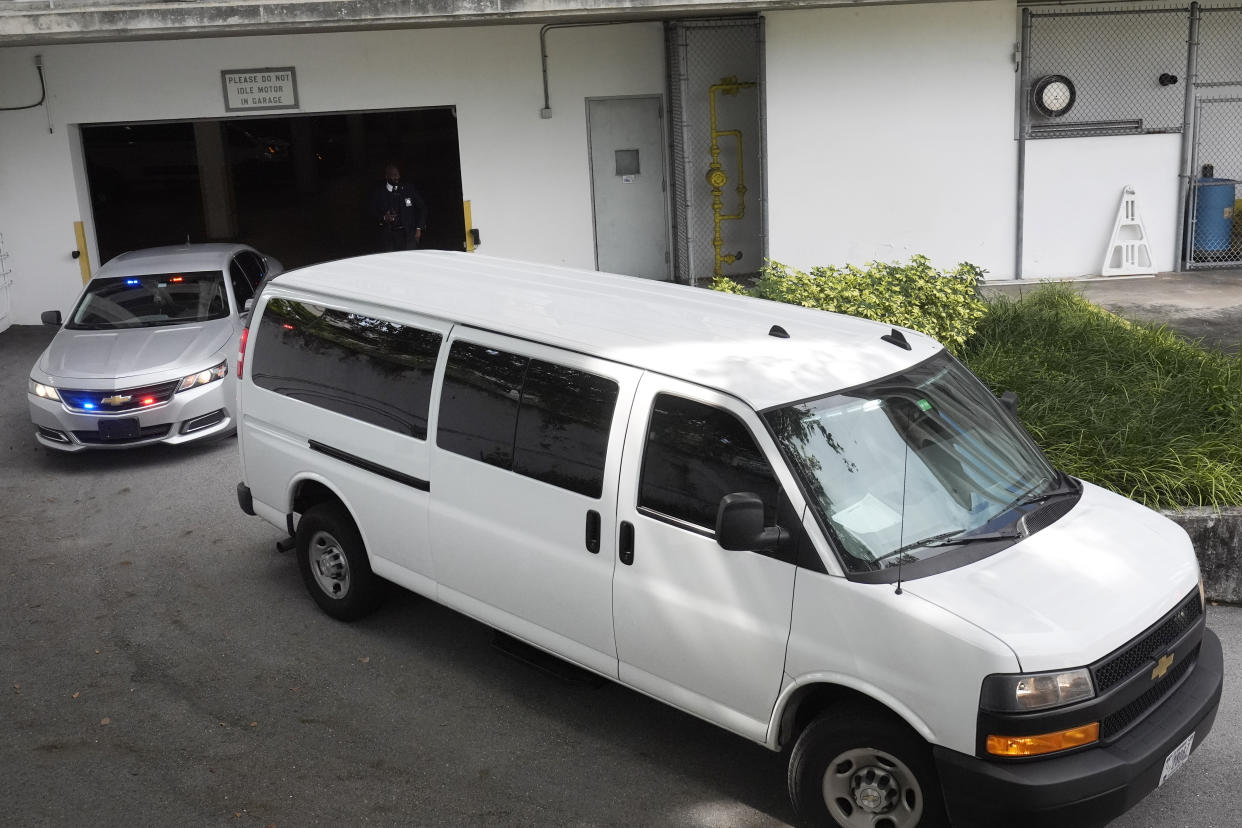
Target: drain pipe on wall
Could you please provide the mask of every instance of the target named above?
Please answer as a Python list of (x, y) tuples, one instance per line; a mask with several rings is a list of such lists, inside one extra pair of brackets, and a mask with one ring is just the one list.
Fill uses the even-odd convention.
[(567, 28), (596, 27), (620, 25), (629, 25), (641, 23), (664, 22), (660, 19), (627, 19), (601, 22), (592, 22), (549, 24), (542, 26), (539, 33), (541, 53), (542, 77), (544, 104), (539, 114), (541, 119), (549, 119), (553, 116), (550, 104), (548, 58), (547, 37), (549, 30)]
[(1014, 278), (1020, 281), (1023, 277), (1024, 227), (1026, 149), (1028, 118), (1028, 104), (1030, 96), (1028, 62), (1030, 51), (1032, 25), (1031, 10), (1025, 7), (1022, 12), (1022, 33), (1018, 56), (1019, 88), (1017, 107), (1018, 117), (1017, 134), (1017, 164), (1015, 258)]
[(1195, 86), (1197, 82), (1197, 71), (1200, 21), (1201, 17), (1199, 2), (1191, 2), (1187, 55), (1187, 75), (1185, 79), (1184, 109), (1181, 145), (1181, 158), (1177, 201), (1178, 215), (1175, 238), (1175, 270), (1180, 273), (1186, 269), (1188, 262), (1186, 236), (1189, 217), (1192, 213), (1189, 201), (1191, 182), (1194, 172), (1191, 168), (1193, 161), (1193, 127), (1195, 107)]

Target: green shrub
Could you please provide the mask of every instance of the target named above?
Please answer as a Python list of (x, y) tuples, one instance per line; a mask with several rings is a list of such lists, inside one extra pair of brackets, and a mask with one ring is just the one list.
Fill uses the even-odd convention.
[(951, 271), (938, 272), (924, 256), (916, 255), (907, 264), (872, 262), (861, 268), (854, 265), (817, 267), (807, 273), (773, 261), (766, 264), (753, 292), (726, 278), (715, 278), (711, 288), (732, 293), (750, 293), (761, 298), (862, 317), (919, 331), (935, 338), (951, 350), (959, 353), (985, 311), (985, 305), (978, 294), (978, 285), (985, 271), (966, 262)]
[(1183, 339), (1166, 328), (1128, 322), (1091, 303), (1066, 286), (1046, 286), (1020, 300), (995, 299), (964, 352), (965, 363), (995, 391), (1014, 390), (1019, 394), (1021, 419), (1056, 467), (1157, 508), (1242, 505), (1242, 361)]

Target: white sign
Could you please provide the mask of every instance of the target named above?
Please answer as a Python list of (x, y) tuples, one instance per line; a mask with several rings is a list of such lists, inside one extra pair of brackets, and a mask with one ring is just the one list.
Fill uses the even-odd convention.
[(221, 71), (226, 111), (272, 110), (279, 109), (295, 109), (299, 106), (297, 97), (296, 72), (294, 67), (230, 70)]

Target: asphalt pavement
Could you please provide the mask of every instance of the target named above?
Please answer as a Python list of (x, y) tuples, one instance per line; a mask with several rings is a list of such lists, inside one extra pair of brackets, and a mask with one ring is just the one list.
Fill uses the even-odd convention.
[[(239, 475), (235, 439), (197, 446), (60, 456), (35, 445), (23, 393), (31, 365), (53, 331), (25, 325), (0, 333), (0, 531), (5, 597), (0, 603), (0, 670), (3, 674), (0, 822), (23, 826), (279, 826), (328, 825), (541, 826), (780, 826), (793, 822), (785, 793), (785, 758), (617, 685), (537, 669), (495, 649), (490, 629), (425, 600), (397, 591), (376, 615), (347, 625), (324, 616), (303, 589), (292, 557), (274, 551), (280, 531), (239, 511), (233, 490)], [(1219, 607), (1208, 618), (1225, 643), (1227, 684), (1214, 732), (1180, 772), (1115, 825), (1125, 828), (1234, 828), (1241, 824), (1242, 712), (1242, 609)]]

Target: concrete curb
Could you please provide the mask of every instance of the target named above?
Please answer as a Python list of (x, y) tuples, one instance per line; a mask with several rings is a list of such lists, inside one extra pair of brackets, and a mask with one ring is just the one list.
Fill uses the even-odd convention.
[(1162, 511), (1164, 515), (1182, 526), (1189, 534), (1197, 554), (1204, 579), (1206, 596), (1210, 600), (1237, 604), (1242, 602), (1242, 508), (1233, 507), (1224, 509), (1202, 508)]

